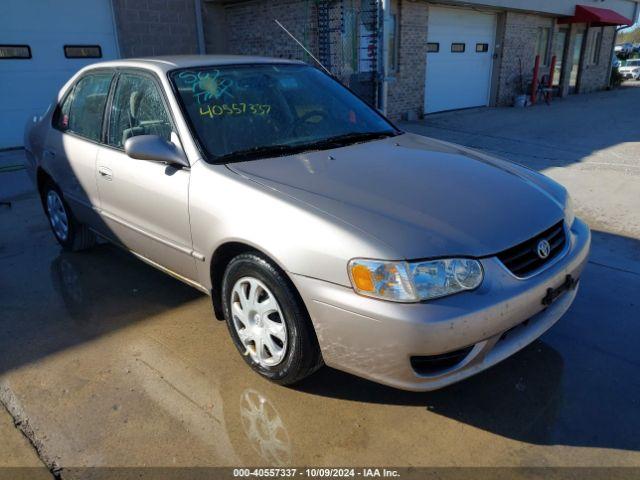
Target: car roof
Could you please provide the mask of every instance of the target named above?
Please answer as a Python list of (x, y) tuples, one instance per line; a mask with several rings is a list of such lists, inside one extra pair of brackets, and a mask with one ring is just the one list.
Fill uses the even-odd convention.
[(261, 64), (304, 64), (304, 62), (293, 60), (254, 56), (226, 55), (174, 55), (172, 56), (163, 56), (134, 58), (101, 62), (94, 63), (84, 68), (83, 71), (99, 68), (123, 68), (130, 67), (143, 68), (155, 71), (158, 73), (165, 73), (174, 69), (183, 68), (209, 66)]

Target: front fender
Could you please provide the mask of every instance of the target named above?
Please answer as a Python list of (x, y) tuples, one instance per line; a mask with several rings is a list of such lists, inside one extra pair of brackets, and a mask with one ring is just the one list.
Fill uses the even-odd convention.
[(193, 245), (196, 255), (201, 254), (204, 259), (198, 266), (199, 282), (211, 290), (211, 256), (220, 246), (230, 242), (242, 243), (262, 252), (273, 260), (286, 272), (319, 279), (345, 286), (350, 286), (347, 269), (348, 260), (355, 257), (382, 258), (400, 258), (397, 252), (364, 232), (311, 206), (307, 205), (280, 192), (270, 189), (231, 171), (223, 165), (212, 165), (198, 161), (192, 168), (189, 206)]

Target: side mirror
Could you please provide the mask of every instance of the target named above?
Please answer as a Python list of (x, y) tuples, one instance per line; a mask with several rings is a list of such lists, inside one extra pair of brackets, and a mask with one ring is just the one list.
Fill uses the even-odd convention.
[(157, 135), (141, 135), (128, 138), (125, 142), (124, 148), (127, 155), (133, 159), (155, 161), (188, 168), (190, 166), (182, 149), (170, 142)]

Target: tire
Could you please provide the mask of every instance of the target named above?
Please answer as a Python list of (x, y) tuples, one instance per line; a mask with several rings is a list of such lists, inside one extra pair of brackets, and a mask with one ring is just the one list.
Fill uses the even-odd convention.
[[(294, 287), (282, 271), (268, 259), (258, 253), (245, 253), (234, 258), (227, 267), (224, 275), (222, 289), (222, 299), (226, 322), (233, 341), (247, 363), (253, 370), (269, 380), (282, 385), (291, 385), (309, 376), (323, 365), (320, 350), (310, 318)], [(252, 291), (255, 302), (250, 301)], [(268, 303), (269, 297), (276, 302)], [(240, 295), (244, 295), (244, 299), (240, 301)], [(261, 304), (270, 306), (262, 308)]]
[(90, 248), (96, 244), (96, 236), (84, 225), (78, 222), (65, 201), (59, 187), (49, 180), (44, 186), (41, 193), (44, 210), (55, 238), (64, 250), (74, 252), (85, 250)]

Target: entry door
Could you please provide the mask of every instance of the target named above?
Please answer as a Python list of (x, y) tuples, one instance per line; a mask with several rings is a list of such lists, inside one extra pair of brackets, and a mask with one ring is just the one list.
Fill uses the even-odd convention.
[(582, 26), (576, 33), (572, 55), (572, 65), (570, 77), (570, 93), (576, 93), (579, 85), (579, 72), (585, 41), (585, 36), (586, 28)]
[(178, 169), (159, 162), (131, 159), (124, 151), (125, 140), (140, 135), (158, 135), (169, 141), (178, 141), (173, 131), (173, 125), (158, 84), (150, 75), (134, 73), (122, 73), (117, 80), (108, 123), (107, 146), (100, 147), (97, 158), (97, 179), (101, 213), (108, 230), (107, 234), (131, 250), (187, 279), (195, 280), (195, 260), (191, 254), (192, 247), (188, 208), (188, 194), (190, 175), (189, 169)]
[(496, 15), (457, 8), (430, 7), (428, 24), (428, 50), (426, 64), (425, 113), (489, 105), (493, 60), (495, 48)]
[(556, 33), (554, 43), (554, 55), (556, 56), (556, 60), (553, 83), (553, 86), (559, 86), (562, 82), (563, 69), (566, 46), (569, 30), (567, 27), (561, 27)]

